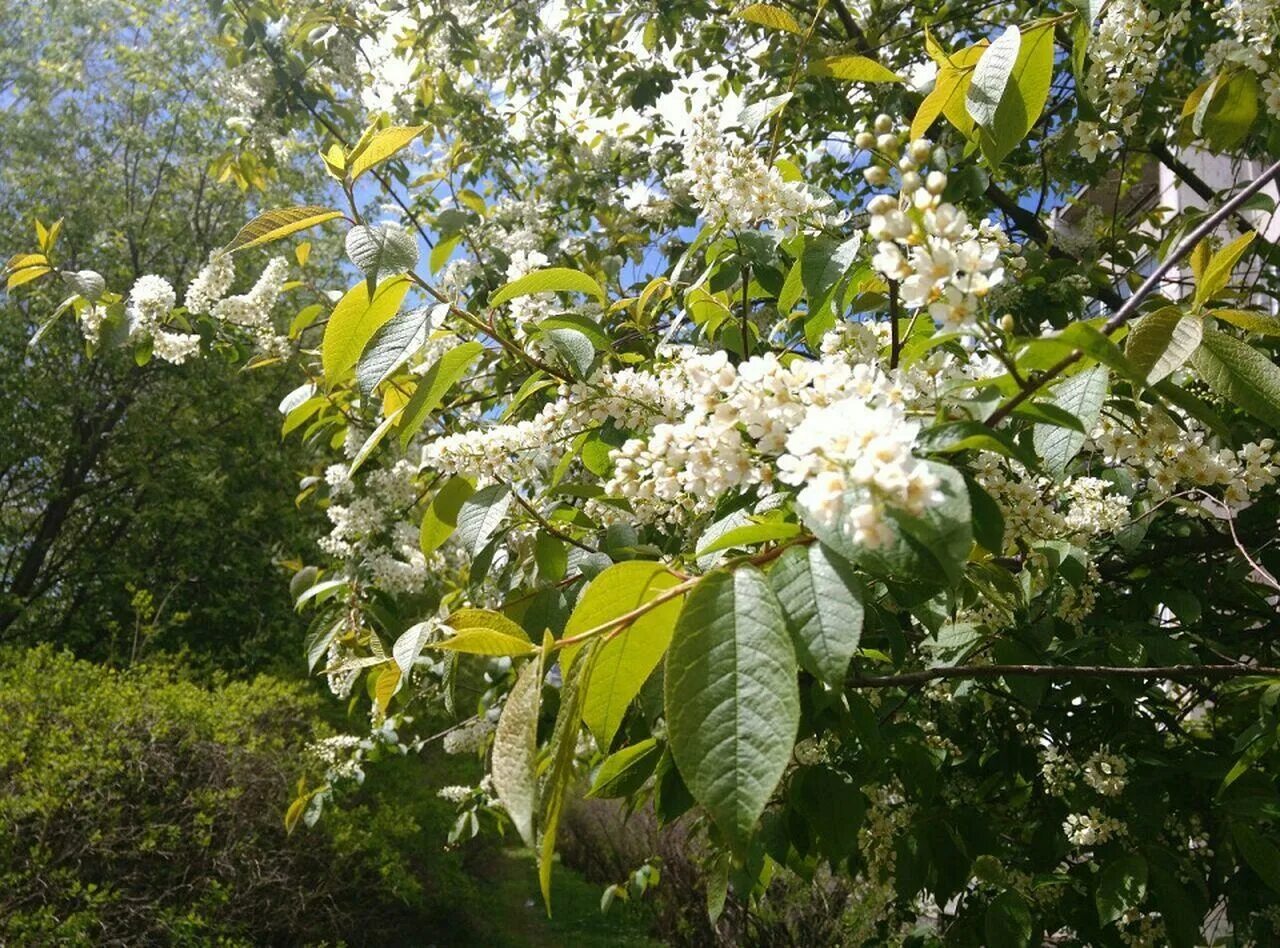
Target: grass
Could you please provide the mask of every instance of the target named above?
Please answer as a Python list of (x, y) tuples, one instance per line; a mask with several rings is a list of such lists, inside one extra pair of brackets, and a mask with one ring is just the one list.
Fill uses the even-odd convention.
[(600, 909), (601, 887), (587, 881), (557, 861), (554, 865), (552, 879), (552, 915), (548, 917), (540, 895), (535, 855), (527, 849), (502, 849), (488, 869), (493, 875), (483, 881), (485, 891), (491, 896), (497, 926), (502, 935), (497, 948), (523, 948), (529, 946), (571, 946), (575, 948), (651, 948), (662, 944), (647, 934), (650, 918), (644, 906), (616, 901), (609, 913), (603, 915)]

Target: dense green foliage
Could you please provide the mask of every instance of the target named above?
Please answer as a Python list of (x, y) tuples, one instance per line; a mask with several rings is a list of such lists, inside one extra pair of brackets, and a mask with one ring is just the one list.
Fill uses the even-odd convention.
[(299, 686), (264, 677), (207, 688), (184, 681), (162, 665), (119, 672), (41, 647), (27, 652), (5, 651), (0, 668), (0, 850), (0, 940), (13, 945), (68, 944), (381, 944), (412, 931), (432, 932), (436, 943), (466, 942), (473, 895), (457, 854), (445, 854), (439, 843), (453, 817), (447, 804), (407, 792), (422, 776), (416, 765), (398, 778), (394, 762), (375, 790), (358, 796), (318, 828), (286, 839), (280, 819), (296, 778), (315, 767), (303, 748), (313, 738), (316, 703)]
[[(557, 852), (581, 790), (645, 813), (686, 842), (676, 930), (711, 937), (974, 945), (1263, 943), (1280, 931), (1280, 651), (1277, 647), (1280, 385), (1275, 183), (1280, 177), (1280, 69), (1274, 5), (1263, 0), (957, 3), (604, 3), (227, 0), (210, 4), (233, 147), (194, 140), (225, 179), (270, 197), (279, 182), (301, 184), (193, 255), (139, 257), (128, 240), (86, 258), (70, 229), (44, 221), (6, 263), (6, 289), (83, 334), (78, 360), (184, 375), (197, 362), (289, 371), (297, 384), (280, 403), (284, 435), (307, 455), (297, 503), (327, 518), (326, 534), (290, 564), (308, 663), (371, 729), (325, 743), (323, 770), (299, 784), (284, 822), (295, 831), (356, 795), (366, 762), (435, 746), (487, 760), (485, 779), (440, 790), (459, 809), (452, 840), (508, 829), (536, 854), (540, 892), (550, 912)], [(605, 904), (661, 890), (660, 852), (605, 889)], [(826, 896), (855, 907), (824, 928), (805, 909)], [(189, 176), (167, 208), (204, 193)], [(169, 40), (186, 36), (185, 21), (154, 25)], [(31, 601), (23, 568), (10, 590)], [(1154, 183), (1177, 182), (1169, 208)]]

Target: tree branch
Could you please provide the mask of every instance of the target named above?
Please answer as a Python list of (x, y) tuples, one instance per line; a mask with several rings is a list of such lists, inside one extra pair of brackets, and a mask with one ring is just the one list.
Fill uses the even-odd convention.
[(1252, 676), (1280, 676), (1280, 668), (1265, 666), (1227, 665), (1183, 665), (1161, 666), (1033, 665), (1005, 664), (999, 665), (937, 667), (888, 676), (855, 677), (846, 683), (853, 689), (876, 688), (890, 688), (917, 685), (940, 679), (987, 679), (1010, 676), (1022, 676), (1057, 680), (1102, 679), (1220, 680)]
[[(1280, 174), (1280, 160), (1264, 171), (1259, 177), (1211, 215), (1204, 219), (1115, 312), (1102, 327), (1102, 332), (1108, 335), (1126, 324), (1137, 312), (1139, 306), (1160, 284), (1166, 275), (1205, 237), (1212, 233), (1240, 207)], [(1003, 420), (1020, 404), (1059, 375), (1082, 357), (1084, 353), (1077, 348), (1048, 369), (994, 412), (986, 421), (987, 427), (994, 427)]]

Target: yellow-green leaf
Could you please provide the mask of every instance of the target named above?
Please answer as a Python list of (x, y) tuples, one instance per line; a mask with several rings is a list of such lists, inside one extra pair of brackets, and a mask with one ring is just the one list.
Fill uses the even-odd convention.
[(454, 611), (448, 618), (447, 624), (457, 632), (475, 628), (489, 628), (515, 638), (530, 641), (529, 637), (525, 630), (515, 622), (503, 614), (490, 610), (470, 608), (465, 608)]
[(829, 57), (812, 64), (809, 71), (812, 75), (827, 76), (842, 80), (875, 83), (900, 83), (904, 81), (901, 76), (874, 60), (859, 55), (845, 55)]
[(371, 298), (367, 281), (362, 281), (350, 289), (336, 305), (325, 328), (322, 344), (322, 363), (326, 378), (331, 384), (355, 366), (365, 348), (379, 328), (396, 314), (409, 288), (409, 281), (403, 276), (395, 276), (380, 283)]
[(1232, 309), (1217, 309), (1209, 311), (1209, 315), (1245, 330), (1266, 335), (1280, 335), (1280, 319), (1265, 313)]
[(462, 505), (475, 491), (474, 485), (464, 477), (455, 476), (445, 483), (436, 493), (423, 517), (420, 533), (420, 547), (424, 554), (429, 554), (440, 547), (456, 529), (458, 513)]
[(243, 227), (225, 248), (223, 252), (230, 252), (266, 244), (311, 227), (343, 216), (340, 211), (320, 206), (298, 206), (267, 211), (259, 215)]
[(491, 628), (473, 627), (461, 631), (446, 640), (430, 643), (427, 647), (478, 655), (519, 657), (530, 655), (537, 651), (527, 638), (519, 638)]
[(1154, 385), (1185, 364), (1199, 345), (1203, 334), (1203, 321), (1197, 316), (1186, 316), (1177, 306), (1169, 306), (1140, 318), (1126, 339), (1125, 356), (1136, 370), (1145, 376), (1147, 384)]
[(7, 282), (7, 289), (12, 290), (20, 286), (33, 281), (51, 272), (51, 268), (47, 266), (29, 266), (13, 272), (9, 275)]
[(349, 157), (348, 177), (353, 182), (368, 170), (389, 159), (406, 147), (426, 129), (425, 125), (409, 127), (395, 126), (380, 130), (372, 135), (363, 148)]
[(598, 282), (586, 274), (573, 269), (557, 267), (535, 270), (504, 285), (490, 299), (490, 306), (497, 306), (518, 297), (545, 292), (578, 292), (591, 295), (604, 302), (605, 292)]
[[(616, 634), (605, 633), (595, 653), (595, 667), (583, 701), (583, 718), (602, 748), (609, 746), (630, 704), (665, 653), (680, 612), (682, 597), (676, 596), (618, 627)], [(678, 584), (680, 580), (658, 562), (634, 560), (610, 566), (596, 577), (581, 596), (565, 627), (565, 637), (575, 636), (631, 613)], [(562, 667), (570, 668), (582, 646), (568, 646), (561, 654)]]
[(791, 13), (781, 8), (769, 4), (759, 3), (753, 3), (736, 12), (736, 16), (747, 21), (773, 29), (798, 34), (802, 34), (802, 29)]
[(1248, 231), (1227, 244), (1212, 255), (1205, 270), (1203, 278), (1197, 284), (1194, 302), (1198, 305), (1214, 297), (1225, 288), (1235, 267), (1256, 236), (1256, 231)]

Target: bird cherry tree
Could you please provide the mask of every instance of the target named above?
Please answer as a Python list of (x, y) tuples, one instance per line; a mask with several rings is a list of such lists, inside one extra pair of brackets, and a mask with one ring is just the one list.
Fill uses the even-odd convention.
[[(566, 798), (581, 791), (691, 822), (704, 835), (709, 909), (762, 894), (780, 869), (810, 876), (821, 862), (849, 879), (865, 909), (862, 939), (964, 944), (1196, 944), (1231, 930), (1240, 942), (1273, 940), (1280, 924), (1276, 490), (1280, 390), (1275, 243), (1266, 236), (1280, 145), (1277, 10), (1265, 0), (949, 3), (888, 0), (712, 4), (228, 0), (214, 4), (241, 144), (218, 168), (244, 188), (262, 168), (303, 166), (331, 179), (332, 205), (265, 208), (179, 293), (163, 273), (122, 288), (58, 265), (56, 224), (8, 266), (8, 287), (50, 293), (81, 325), (88, 350), (126, 346), (141, 360), (288, 363), (300, 384), (280, 405), (284, 433), (315, 450), (298, 502), (323, 506), (333, 527), (293, 576), (298, 607), (313, 616), (306, 658), (338, 697), (368, 710), (372, 730), (325, 744), (326, 781), (301, 787), (286, 822), (310, 821), (361, 774), (365, 758), (437, 739), (488, 762), (481, 785), (444, 790), (459, 805), (458, 835), (496, 824), (538, 851), (544, 896)], [(348, 258), (350, 286), (319, 286), (307, 270), (312, 247)], [(1200, 176), (1195, 156), (1255, 170), (1222, 191)], [(1162, 168), (1199, 202), (1173, 207), (1149, 185)], [(415, 725), (437, 706), (457, 721), (443, 736)]]

